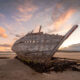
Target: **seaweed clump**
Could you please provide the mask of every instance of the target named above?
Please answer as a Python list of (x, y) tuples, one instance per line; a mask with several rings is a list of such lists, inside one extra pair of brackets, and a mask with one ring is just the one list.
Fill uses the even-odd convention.
[(17, 57), (15, 58), (17, 59), (24, 63), (25, 64), (26, 64), (37, 72), (41, 72), (39, 73), (46, 72), (54, 71), (57, 72), (62, 72), (68, 70), (79, 71), (80, 73), (80, 62), (78, 62), (75, 60), (64, 59), (56, 58), (52, 58), (51, 62), (47, 64), (43, 63), (37, 63), (32, 61), (26, 60), (26, 61), (21, 59)]

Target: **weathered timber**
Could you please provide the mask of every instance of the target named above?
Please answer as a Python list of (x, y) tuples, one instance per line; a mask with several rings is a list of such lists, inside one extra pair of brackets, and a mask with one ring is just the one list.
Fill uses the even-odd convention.
[(60, 46), (70, 35), (78, 26), (79, 25), (76, 25), (72, 27), (64, 36), (60, 35), (54, 35), (56, 34), (49, 35), (51, 34), (43, 34), (45, 33), (41, 32), (41, 28), (38, 33), (29, 33), (23, 37), (16, 41), (12, 47), (12, 50), (16, 53), (19, 58), (19, 59), (31, 62), (38, 63), (43, 63), (47, 64), (50, 63), (52, 57)]

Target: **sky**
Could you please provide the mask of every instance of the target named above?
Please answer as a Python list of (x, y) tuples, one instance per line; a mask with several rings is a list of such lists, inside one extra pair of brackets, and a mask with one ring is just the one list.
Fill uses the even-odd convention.
[(80, 0), (0, 0), (0, 51), (7, 51), (11, 50), (11, 47), (15, 41), (29, 32), (33, 30), (35, 32), (37, 32), (39, 28), (40, 25), (42, 25), (42, 31), (45, 33), (54, 34), (52, 33), (57, 34), (65, 35), (65, 34), (73, 25), (78, 24), (79, 26), (77, 30), (63, 43), (61, 47), (66, 47), (73, 44), (80, 43), (80, 19), (79, 21), (80, 17)]

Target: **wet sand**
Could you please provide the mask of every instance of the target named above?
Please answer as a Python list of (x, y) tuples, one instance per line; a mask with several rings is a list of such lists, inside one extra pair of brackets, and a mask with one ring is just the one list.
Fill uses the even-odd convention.
[(19, 61), (19, 60), (13, 58), (11, 59), (0, 59), (0, 80), (80, 80), (80, 72), (74, 71), (70, 71), (70, 70), (62, 72), (57, 72), (57, 73), (53, 71), (48, 73), (39, 73), (34, 71), (33, 69)]
[(16, 55), (15, 53), (14, 53), (0, 53), (0, 59), (11, 59), (17, 56)]

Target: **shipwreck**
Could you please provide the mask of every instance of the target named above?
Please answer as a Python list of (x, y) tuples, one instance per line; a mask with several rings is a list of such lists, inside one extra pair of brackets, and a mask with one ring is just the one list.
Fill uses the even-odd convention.
[(12, 47), (12, 50), (16, 53), (18, 58), (27, 62), (42, 63), (46, 63), (46, 64), (50, 62), (53, 56), (58, 49), (61, 45), (71, 34), (78, 26), (79, 25), (74, 25), (64, 36), (60, 35), (54, 35), (56, 34), (49, 35), (51, 34), (45, 34), (42, 32), (41, 31), (41, 26), (38, 33), (32, 33), (34, 32), (29, 33), (15, 42)]

